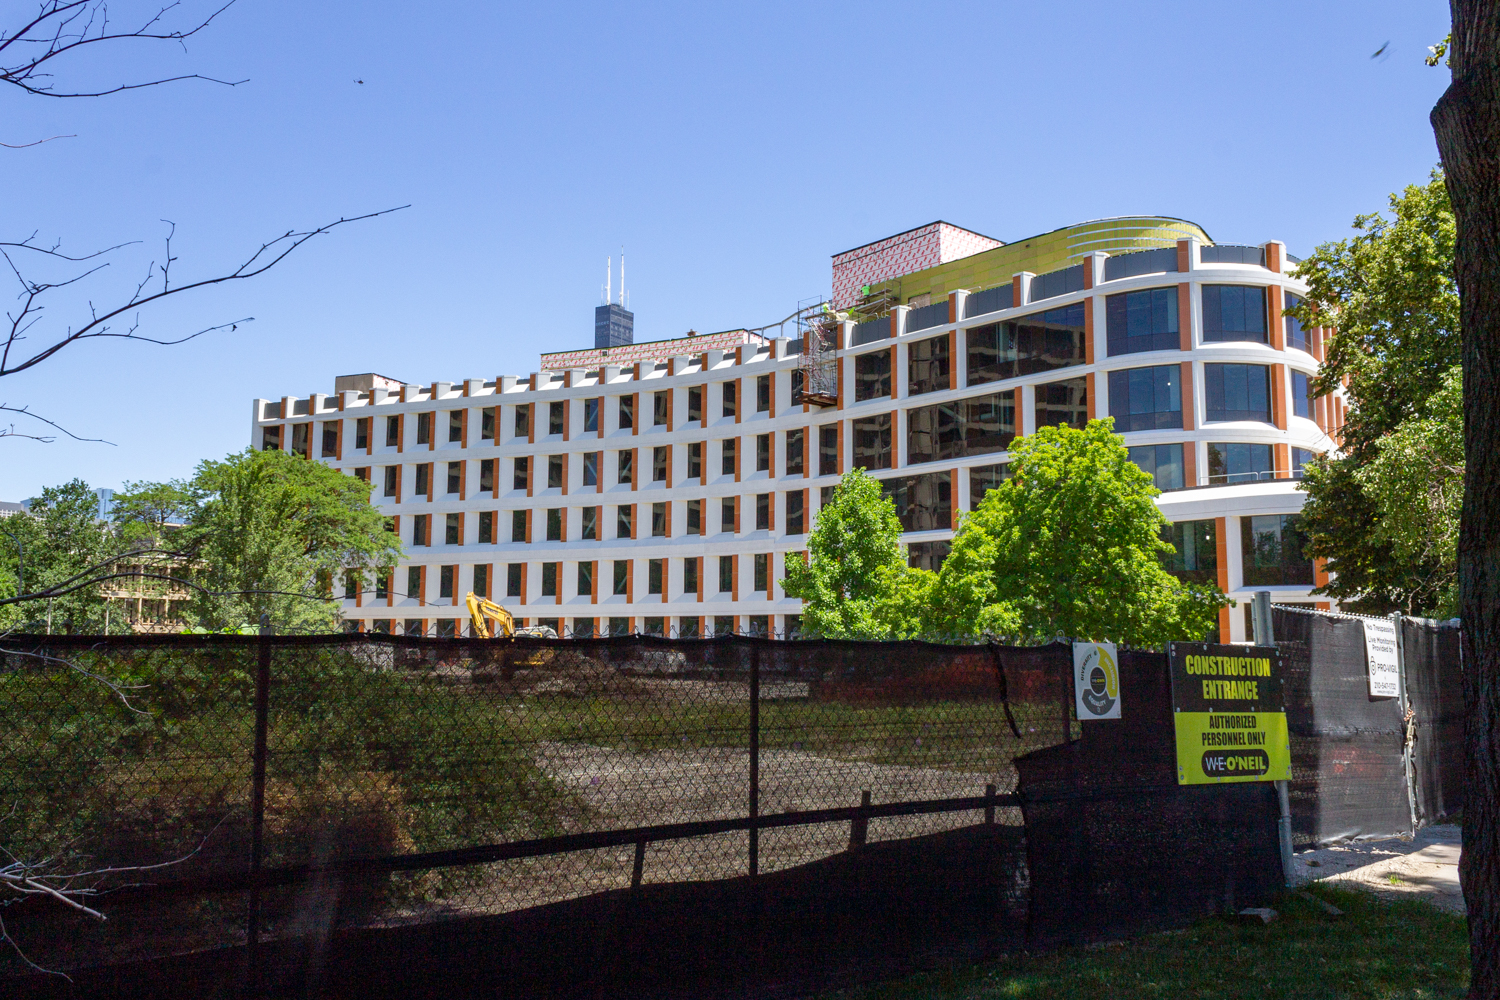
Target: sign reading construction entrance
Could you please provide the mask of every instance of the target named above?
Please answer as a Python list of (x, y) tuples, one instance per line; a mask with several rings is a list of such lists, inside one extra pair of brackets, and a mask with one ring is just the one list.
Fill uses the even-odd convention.
[(1074, 684), (1077, 717), (1081, 721), (1121, 718), (1119, 671), (1116, 645), (1111, 642), (1073, 642)]
[(1275, 647), (1181, 643), (1169, 643), (1179, 784), (1285, 780), (1289, 778), (1290, 753), (1283, 695), (1283, 667)]

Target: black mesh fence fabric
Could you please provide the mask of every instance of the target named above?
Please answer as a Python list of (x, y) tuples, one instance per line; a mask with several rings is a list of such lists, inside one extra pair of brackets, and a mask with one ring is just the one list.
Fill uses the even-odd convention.
[[(11, 637), (0, 643), (0, 799), (11, 812), (0, 835), (15, 856), (81, 871), (143, 869), (89, 876), (111, 918), (102, 925), (36, 900), (4, 910), (6, 924), (37, 964), (56, 969), (245, 943), (249, 906), (257, 678), (263, 654), (268, 671), (260, 928), (266, 940), (514, 911), (633, 885), (713, 880), (792, 869), (847, 851), (855, 838), (869, 844), (928, 836), (990, 821), (1020, 831), (1021, 812), (1003, 799), (1016, 789), (1015, 757), (1066, 739), (1061, 702), (1067, 647), (994, 648), (919, 643), (788, 642), (759, 639), (434, 640), (411, 637)], [(869, 816), (780, 823), (787, 815), (858, 809), (868, 792)], [(1022, 871), (1010, 883), (1011, 907), (1025, 911), (1026, 882)], [(0, 948), (0, 970), (21, 967)]]
[(1123, 650), (1120, 657), (1121, 719), (1081, 723), (1076, 741), (1038, 750), (1018, 760), (1032, 890), (1031, 941), (1038, 945), (1076, 943), (1131, 934), (1261, 902), (1283, 885), (1276, 830), (1278, 806), (1270, 783), (1211, 786), (1177, 786), (1171, 683), (1165, 654)]
[(1294, 845), (1301, 847), (1363, 837), (1388, 836), (1411, 832), (1410, 808), (1406, 788), (1402, 715), (1399, 698), (1371, 698), (1369, 692), (1363, 623), (1355, 617), (1302, 613), (1273, 607), (1273, 630), (1286, 667), (1285, 695), (1292, 756), (1290, 787)]
[(1438, 822), (1458, 812), (1463, 806), (1465, 716), (1459, 627), (1456, 621), (1444, 622), (1407, 618), (1402, 624), (1402, 647), (1408, 700), (1412, 715), (1412, 764), (1418, 820), (1424, 823)]

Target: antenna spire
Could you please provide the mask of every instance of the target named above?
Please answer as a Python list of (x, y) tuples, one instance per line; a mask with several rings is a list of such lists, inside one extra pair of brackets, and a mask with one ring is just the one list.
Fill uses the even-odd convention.
[(620, 297), (620, 304), (623, 309), (625, 302), (625, 256), (623, 247), (622, 245), (621, 264)]

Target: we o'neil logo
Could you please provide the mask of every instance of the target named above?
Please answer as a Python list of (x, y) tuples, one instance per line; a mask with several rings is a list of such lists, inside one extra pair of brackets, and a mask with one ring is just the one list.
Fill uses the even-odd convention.
[(1210, 777), (1230, 777), (1257, 776), (1267, 773), (1269, 769), (1269, 758), (1264, 750), (1247, 750), (1237, 752), (1209, 751), (1202, 754), (1201, 765), (1203, 773)]

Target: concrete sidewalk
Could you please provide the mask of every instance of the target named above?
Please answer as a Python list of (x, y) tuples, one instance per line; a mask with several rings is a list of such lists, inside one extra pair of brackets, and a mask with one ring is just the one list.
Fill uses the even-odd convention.
[(1461, 834), (1457, 825), (1440, 825), (1421, 829), (1414, 837), (1352, 842), (1294, 855), (1295, 883), (1301, 885), (1316, 881), (1366, 890), (1384, 899), (1420, 898), (1446, 911), (1461, 914), (1466, 912), (1458, 875)]

